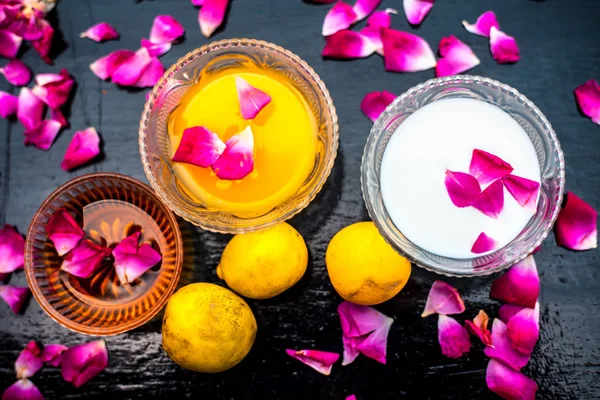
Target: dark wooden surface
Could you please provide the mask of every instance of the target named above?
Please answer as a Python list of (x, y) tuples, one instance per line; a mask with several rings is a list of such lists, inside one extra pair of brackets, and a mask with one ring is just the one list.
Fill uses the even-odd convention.
[[(233, 0), (225, 29), (214, 36), (215, 40), (233, 37), (249, 37), (272, 41), (298, 54), (318, 72), (331, 91), (340, 119), (340, 150), (331, 176), (317, 200), (291, 222), (304, 236), (310, 251), (310, 265), (305, 277), (293, 289), (269, 301), (249, 301), (258, 321), (258, 337), (250, 355), (238, 367), (218, 375), (203, 375), (184, 370), (173, 363), (162, 350), (159, 318), (132, 332), (107, 339), (111, 363), (105, 372), (78, 390), (62, 380), (58, 369), (45, 369), (32, 379), (48, 399), (76, 398), (103, 399), (112, 391), (119, 398), (286, 399), (342, 399), (353, 393), (360, 399), (478, 399), (497, 398), (485, 386), (486, 359), (478, 345), (459, 361), (443, 358), (436, 340), (436, 318), (420, 319), (420, 312), (434, 275), (415, 268), (407, 286), (397, 297), (377, 308), (396, 318), (388, 342), (388, 365), (384, 366), (362, 356), (351, 366), (335, 365), (331, 376), (324, 377), (285, 355), (284, 348), (312, 348), (342, 352), (341, 334), (336, 308), (340, 300), (328, 280), (323, 256), (329, 239), (347, 224), (368, 219), (360, 192), (359, 171), (361, 154), (371, 124), (359, 111), (360, 100), (369, 91), (386, 89), (398, 94), (433, 76), (433, 71), (408, 74), (385, 73), (380, 57), (348, 62), (322, 60), (321, 24), (329, 6), (314, 6), (298, 0)], [(87, 65), (102, 55), (119, 48), (137, 49), (141, 37), (147, 37), (154, 15), (170, 13), (186, 26), (186, 39), (161, 59), (167, 67), (189, 51), (210, 42), (199, 33), (196, 10), (188, 0), (63, 0), (56, 9), (56, 21), (67, 45), (57, 57), (54, 67), (45, 66), (31, 50), (22, 57), (38, 73), (67, 68), (76, 78), (78, 86), (70, 120), (72, 128), (62, 133), (48, 153), (23, 144), (22, 126), (0, 119), (0, 223), (14, 224), (24, 233), (39, 204), (57, 186), (78, 175), (96, 171), (115, 171), (146, 181), (138, 154), (137, 131), (146, 91), (131, 92), (98, 80)], [(472, 73), (497, 79), (518, 89), (538, 105), (553, 124), (564, 149), (567, 166), (567, 188), (600, 210), (600, 128), (579, 114), (571, 91), (590, 78), (600, 79), (600, 2), (596, 0), (445, 0), (438, 3), (418, 31), (434, 48), (442, 36), (453, 34), (470, 44), (482, 62)], [(540, 384), (539, 399), (600, 399), (600, 338), (599, 251), (576, 253), (557, 247), (550, 236), (536, 258), (542, 278), (541, 339), (525, 372)], [(33, 300), (23, 315), (13, 316), (6, 305), (0, 303), (0, 391), (15, 381), (13, 362), (28, 339), (73, 344), (90, 339), (66, 330), (51, 320)], [(494, 9), (504, 30), (518, 39), (523, 59), (514, 66), (499, 66), (489, 56), (487, 40), (467, 33), (459, 23), (463, 18), (473, 21), (483, 10)], [(186, 281), (216, 281), (215, 268), (228, 237), (201, 231), (182, 223), (186, 241), (186, 264), (193, 267)], [(93, 124), (102, 133), (104, 160), (68, 174), (58, 167), (73, 132)], [(452, 281), (464, 295), (467, 307), (466, 317), (473, 317), (481, 307), (494, 315), (499, 305), (487, 298), (491, 278)], [(112, 23), (121, 33), (121, 40), (100, 44), (78, 38), (78, 33), (100, 20)], [(384, 0), (382, 7), (398, 8), (401, 14), (393, 18), (393, 27), (410, 30), (402, 14), (401, 0)], [(20, 271), (11, 282), (24, 284), (24, 275)], [(1, 90), (15, 91), (1, 79)]]

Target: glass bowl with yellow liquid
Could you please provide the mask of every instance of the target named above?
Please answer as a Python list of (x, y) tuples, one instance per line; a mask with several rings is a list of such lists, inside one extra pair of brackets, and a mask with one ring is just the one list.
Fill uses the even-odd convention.
[[(305, 208), (321, 189), (331, 171), (337, 151), (339, 137), (337, 115), (327, 88), (312, 68), (296, 55), (274, 44), (250, 39), (231, 39), (212, 43), (192, 51), (168, 69), (149, 95), (140, 124), (139, 137), (140, 151), (145, 173), (159, 197), (176, 213), (185, 219), (205, 229), (223, 233), (242, 233), (265, 228), (287, 220)], [(254, 171), (240, 180), (220, 180), (211, 169), (171, 161), (184, 130), (195, 126), (202, 126), (217, 134), (224, 142), (250, 125), (254, 136)], [(241, 116), (235, 83), (236, 77), (241, 77), (253, 86), (269, 94), (272, 100), (253, 120), (246, 120)]]
[[(42, 204), (33, 219), (27, 235), (25, 251), (25, 270), (28, 283), (36, 300), (49, 316), (65, 327), (79, 333), (101, 336), (118, 334), (138, 327), (150, 320), (162, 309), (178, 284), (183, 260), (183, 247), (181, 234), (175, 216), (162, 202), (147, 185), (127, 176), (111, 173), (92, 173), (69, 181), (54, 191)], [(140, 242), (150, 244), (162, 254), (162, 261), (131, 283), (122, 286), (116, 274), (111, 257), (105, 258), (98, 270), (87, 278), (78, 278), (60, 269), (62, 261), (46, 231), (46, 224), (55, 212), (63, 208), (73, 216), (86, 233), (86, 238), (99, 245), (112, 248), (126, 237), (137, 231), (141, 232)]]

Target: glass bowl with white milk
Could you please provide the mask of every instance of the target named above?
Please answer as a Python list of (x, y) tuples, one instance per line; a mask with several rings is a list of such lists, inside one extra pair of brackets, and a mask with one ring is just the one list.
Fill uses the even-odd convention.
[[(437, 273), (454, 276), (476, 276), (489, 274), (507, 268), (530, 254), (547, 236), (560, 210), (565, 182), (564, 158), (555, 132), (546, 118), (534, 104), (516, 90), (495, 80), (474, 76), (459, 75), (431, 80), (412, 88), (397, 98), (380, 116), (372, 128), (363, 154), (361, 171), (362, 191), (369, 214), (386, 240), (398, 251), (417, 265)], [(477, 190), (481, 190), (473, 206), (456, 205), (445, 180), (449, 173), (463, 175), (473, 173), (474, 153), (490, 155), (486, 165), (493, 169), (498, 162), (510, 165), (510, 177), (500, 175), (477, 183)], [(524, 207), (522, 193), (509, 184), (511, 176), (537, 187)], [(496, 198), (483, 195), (487, 188), (495, 183)], [(490, 214), (488, 205), (498, 206), (498, 195), (503, 203)]]

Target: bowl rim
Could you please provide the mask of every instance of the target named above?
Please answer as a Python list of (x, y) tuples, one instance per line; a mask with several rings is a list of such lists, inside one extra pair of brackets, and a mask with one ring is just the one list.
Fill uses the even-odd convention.
[[(429, 271), (441, 275), (460, 278), (468, 278), (491, 275), (504, 270), (521, 261), (531, 254), (547, 237), (552, 229), (562, 206), (565, 187), (565, 167), (564, 154), (557, 136), (549, 120), (533, 102), (517, 90), (510, 86), (490, 78), (474, 75), (459, 75), (445, 77), (433, 78), (412, 87), (407, 90), (390, 103), (374, 123), (366, 142), (361, 160), (361, 172), (360, 176), (362, 195), (369, 215), (388, 244), (393, 247), (396, 251), (416, 265)], [(366, 172), (369, 155), (367, 154), (368, 150), (374, 151), (375, 143), (384, 131), (383, 122), (392, 112), (393, 108), (407, 98), (424, 89), (465, 81), (477, 84), (486, 84), (494, 86), (499, 90), (508, 92), (528, 106), (535, 117), (539, 118), (549, 135), (558, 159), (558, 181), (559, 191), (555, 205), (550, 216), (546, 221), (539, 237), (529, 248), (516, 258), (496, 268), (474, 272), (458, 271), (453, 271), (446, 269), (441, 269), (417, 259), (405, 251), (403, 247), (388, 237), (376, 215), (369, 193), (368, 184), (369, 179)]]
[[(138, 141), (140, 154), (144, 172), (152, 187), (163, 201), (172, 211), (185, 220), (208, 231), (229, 234), (237, 234), (251, 232), (267, 228), (286, 221), (298, 214), (308, 206), (322, 189), (332, 171), (339, 146), (339, 128), (337, 112), (329, 91), (321, 78), (311, 66), (296, 54), (284, 48), (273, 43), (261, 40), (245, 38), (232, 38), (211, 42), (193, 50), (177, 60), (163, 75), (152, 89), (145, 103), (138, 132), (139, 136)], [(325, 163), (321, 175), (315, 182), (311, 190), (305, 194), (294, 208), (279, 217), (266, 222), (252, 225), (237, 227), (232, 224), (222, 224), (207, 223), (201, 219), (191, 219), (172, 205), (168, 194), (156, 180), (147, 162), (148, 156), (145, 143), (148, 129), (143, 124), (148, 119), (152, 109), (151, 105), (158, 96), (158, 92), (172, 77), (178, 69), (184, 66), (194, 58), (226, 46), (243, 47), (259, 47), (266, 50), (279, 52), (295, 62), (307, 71), (322, 94), (323, 99), (330, 114), (332, 146), (329, 152), (325, 154)], [(297, 199), (292, 197), (279, 205)], [(230, 213), (223, 213), (238, 219), (238, 217)], [(260, 218), (272, 212), (265, 214), (255, 218)]]
[[(134, 178), (119, 173), (103, 172), (96, 172), (83, 175), (72, 179), (62, 184), (47, 196), (36, 212), (29, 226), (26, 238), (24, 268), (27, 281), (33, 295), (43, 310), (54, 320), (64, 327), (74, 332), (87, 335), (100, 336), (110, 336), (120, 334), (136, 328), (146, 323), (158, 314), (163, 308), (177, 287), (180, 278), (183, 262), (183, 241), (180, 229), (174, 214), (166, 204), (155, 194), (150, 186)], [(176, 254), (173, 277), (160, 299), (151, 309), (140, 317), (130, 322), (110, 327), (97, 328), (74, 322), (70, 319), (65, 317), (53, 308), (42, 293), (35, 278), (32, 264), (33, 230), (44, 211), (50, 204), (68, 190), (82, 183), (104, 179), (114, 179), (123, 180), (147, 192), (160, 204), (164, 207), (170, 225), (173, 230), (175, 240)]]

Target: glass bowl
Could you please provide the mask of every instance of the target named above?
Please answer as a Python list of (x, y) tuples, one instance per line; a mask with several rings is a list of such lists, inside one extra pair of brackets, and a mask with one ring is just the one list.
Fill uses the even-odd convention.
[[(564, 158), (556, 135), (547, 119), (535, 105), (515, 89), (494, 80), (481, 77), (460, 75), (456, 76), (433, 79), (412, 88), (394, 100), (379, 117), (372, 128), (364, 150), (361, 168), (361, 181), (363, 196), (370, 216), (386, 240), (400, 253), (419, 266), (437, 273), (452, 276), (474, 276), (485, 275), (505, 269), (529, 255), (547, 236), (557, 216), (561, 206), (565, 180)], [(427, 251), (414, 244), (403, 235), (392, 222), (384, 205), (380, 189), (380, 168), (385, 148), (393, 133), (406, 118), (422, 107), (432, 102), (449, 98), (470, 98), (480, 100), (500, 107), (522, 126), (533, 144), (538, 157), (541, 173), (540, 197), (536, 213), (517, 237), (506, 246), (490, 254), (468, 259), (458, 259), (440, 256)]]
[[(126, 176), (112, 173), (94, 173), (75, 178), (55, 190), (43, 203), (35, 215), (28, 231), (25, 252), (25, 269), (27, 280), (35, 298), (46, 313), (63, 326), (79, 333), (94, 335), (114, 335), (133, 329), (147, 322), (161, 310), (177, 286), (182, 266), (183, 250), (181, 234), (174, 215), (161, 201), (147, 185)], [(142, 241), (149, 242), (156, 248), (160, 248), (163, 261), (129, 285), (120, 285), (112, 264), (108, 263), (88, 279), (80, 279), (60, 270), (62, 259), (57, 253), (45, 230), (46, 224), (51, 216), (61, 207), (70, 212), (81, 225), (86, 224), (86, 236), (94, 240), (96, 235), (101, 236), (107, 245), (115, 244), (130, 234), (133, 227), (141, 223)]]
[[(339, 133), (337, 114), (328, 90), (313, 69), (296, 55), (274, 44), (250, 39), (230, 39), (211, 43), (189, 53), (168, 69), (153, 89), (146, 103), (139, 129), (139, 142), (142, 161), (146, 175), (158, 195), (174, 212), (190, 222), (207, 230), (224, 233), (243, 233), (269, 227), (289, 219), (307, 206), (321, 189), (330, 173), (337, 153)], [(213, 71), (249, 62), (261, 68), (277, 70), (284, 78), (302, 93), (314, 114), (318, 128), (318, 149), (314, 167), (310, 175), (294, 196), (263, 215), (246, 218), (223, 212), (209, 209), (186, 194), (171, 166), (167, 125), (169, 115), (189, 88), (201, 79), (203, 70)]]

